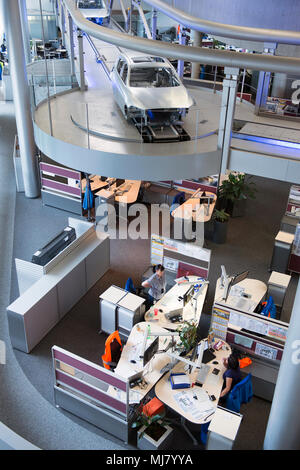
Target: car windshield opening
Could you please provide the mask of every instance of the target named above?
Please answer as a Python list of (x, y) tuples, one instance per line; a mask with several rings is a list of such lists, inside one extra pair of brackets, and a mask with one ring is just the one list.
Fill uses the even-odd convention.
[(132, 67), (130, 74), (130, 87), (144, 87), (146, 88), (151, 87), (173, 87), (181, 85), (179, 81), (174, 73), (171, 68), (159, 67)]

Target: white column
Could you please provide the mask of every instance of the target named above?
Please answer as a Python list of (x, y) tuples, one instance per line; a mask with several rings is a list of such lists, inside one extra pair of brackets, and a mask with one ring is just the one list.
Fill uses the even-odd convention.
[(300, 450), (300, 425), (299, 408), (300, 386), (300, 282), (298, 281), (297, 289), (288, 331), (287, 337), (281, 362), (270, 413), (264, 443), (264, 449), (269, 450)]
[(82, 91), (85, 91), (85, 85), (84, 66), (84, 60), (83, 41), (83, 35), (82, 31), (78, 29), (78, 36), (77, 34), (78, 40), (78, 53), (79, 57), (80, 77), (80, 83), (79, 83), (81, 92)]
[(219, 125), (218, 146), (222, 154), (220, 174), (225, 174), (228, 165), (230, 149), (232, 127), (235, 109), (237, 88), (239, 69), (233, 68), (225, 67), (224, 71), (225, 73), (225, 77), (223, 81), (223, 85), (222, 100)]
[(26, 62), (27, 64), (31, 62), (30, 38), (29, 32), (28, 21), (27, 15), (26, 0), (19, 0), (20, 10), (20, 15), (22, 32), (24, 48)]
[(74, 46), (73, 27), (73, 22), (72, 18), (70, 14), (68, 14), (68, 27), (69, 37), (70, 51), (69, 49), (70, 56), (71, 72), (71, 76), (73, 76), (75, 75), (75, 71), (74, 52)]
[[(201, 32), (194, 30), (192, 30), (192, 34), (193, 46), (196, 47), (201, 47), (202, 43), (202, 39), (203, 35)], [(201, 64), (199, 63), (194, 63), (193, 61), (192, 65), (191, 78), (198, 79), (199, 79), (201, 70)]]
[[(269, 93), (269, 86), (270, 82), (271, 74), (270, 72), (266, 72), (260, 71), (259, 74), (259, 78), (256, 96), (255, 110), (255, 114), (259, 114), (260, 108), (264, 108), (266, 106), (267, 100)], [(276, 50), (277, 44), (269, 43), (264, 43), (264, 49), (263, 54), (268, 55), (274, 55)]]
[(286, 94), (287, 92), (286, 88), (287, 84), (287, 74), (283, 73), (274, 73), (274, 77), (273, 78), (271, 96), (281, 98), (287, 98)]
[(9, 49), (10, 72), (11, 76), (16, 118), (22, 170), (25, 192), (25, 196), (29, 198), (34, 198), (39, 196), (40, 191), (36, 155), (37, 155), (34, 137), (30, 100), (30, 92), (28, 82), (23, 44), (19, 4), (19, 0), (0, 0), (2, 14), (6, 27)]

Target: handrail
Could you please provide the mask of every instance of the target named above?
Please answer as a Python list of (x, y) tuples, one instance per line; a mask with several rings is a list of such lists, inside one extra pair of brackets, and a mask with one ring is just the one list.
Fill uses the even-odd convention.
[(248, 27), (226, 24), (197, 18), (183, 11), (171, 6), (160, 0), (143, 0), (149, 5), (177, 21), (181, 24), (190, 28), (204, 33), (215, 34), (215, 35), (237, 39), (270, 43), (278, 43), (285, 44), (300, 45), (300, 32), (296, 31), (286, 31), (282, 30)]
[(241, 53), (197, 47), (178, 45), (160, 41), (156, 41), (139, 37), (134, 37), (93, 23), (85, 18), (75, 4), (74, 0), (60, 0), (64, 2), (74, 22), (78, 27), (92, 36), (109, 43), (122, 47), (150, 54), (160, 55), (164, 57), (175, 58), (198, 63), (227, 66), (227, 67), (257, 70), (286, 73), (299, 73), (300, 65), (300, 60), (296, 58), (274, 56), (270, 55)]

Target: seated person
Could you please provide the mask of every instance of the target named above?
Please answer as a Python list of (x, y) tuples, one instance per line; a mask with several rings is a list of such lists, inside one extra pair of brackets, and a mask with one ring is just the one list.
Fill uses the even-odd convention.
[(238, 358), (232, 354), (227, 358), (222, 359), (225, 366), (226, 370), (223, 375), (224, 382), (222, 391), (220, 397), (219, 404), (225, 407), (227, 398), (229, 393), (235, 385), (241, 381), (241, 375)]
[(162, 298), (165, 292), (165, 285), (164, 266), (160, 264), (155, 266), (155, 271), (153, 275), (148, 279), (142, 283), (142, 287), (149, 288), (148, 294), (148, 298), (146, 304), (146, 311), (157, 301)]

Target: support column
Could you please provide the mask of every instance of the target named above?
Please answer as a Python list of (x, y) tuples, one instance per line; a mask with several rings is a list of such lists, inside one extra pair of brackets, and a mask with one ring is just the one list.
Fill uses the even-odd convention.
[[(186, 45), (186, 30), (184, 26), (180, 25), (179, 40), (179, 44), (182, 45)], [(184, 68), (184, 61), (182, 60), (178, 60), (177, 72), (180, 78), (184, 77), (183, 76)]]
[[(193, 46), (196, 47), (201, 47), (202, 45), (203, 32), (202, 34), (201, 32), (194, 30), (192, 30), (192, 34)], [(201, 70), (201, 64), (199, 63), (192, 62), (191, 78), (195, 79), (199, 79)]]
[(83, 41), (83, 34), (81, 30), (79, 28), (78, 30), (78, 36), (77, 34), (78, 42), (78, 52), (79, 58), (80, 78), (80, 83), (79, 83), (81, 92), (82, 91), (85, 91), (85, 85), (84, 66), (84, 60)]
[(62, 46), (65, 47), (66, 47), (65, 36), (65, 19), (64, 6), (62, 2), (60, 4), (60, 18), (61, 36)]
[(270, 413), (264, 443), (264, 449), (269, 450), (300, 450), (300, 429), (299, 408), (300, 386), (300, 282), (298, 281), (297, 289), (284, 350), (281, 362)]
[(286, 91), (287, 83), (287, 74), (283, 73), (274, 73), (274, 77), (273, 78), (271, 96), (281, 98), (287, 98), (287, 89)]
[(19, 0), (20, 10), (21, 26), (22, 30), (23, 42), (24, 46), (25, 58), (27, 64), (31, 62), (30, 38), (29, 33), (28, 20), (27, 15), (26, 0)]
[(153, 7), (152, 12), (152, 39), (155, 40), (156, 40), (157, 24), (157, 9), (156, 11)]
[[(266, 72), (260, 71), (259, 73), (259, 77), (256, 97), (255, 108), (255, 114), (259, 114), (260, 108), (265, 108), (267, 100), (269, 93), (269, 89), (271, 74), (270, 72)], [(263, 54), (268, 55), (274, 55), (276, 48), (277, 44), (268, 44), (264, 44), (264, 49)]]
[(18, 0), (11, 0), (8, 2), (5, 0), (0, 0), (1, 9), (7, 33), (9, 49), (10, 70), (15, 108), (16, 120), (20, 150), (20, 155), (24, 185), (25, 192), (25, 196), (29, 198), (34, 198), (39, 196), (40, 192), (36, 155), (37, 155), (34, 137), (33, 126), (31, 112), (30, 97), (23, 44), (19, 4)]
[(224, 71), (225, 73), (225, 77), (223, 81), (223, 85), (222, 100), (219, 125), (218, 147), (221, 151), (221, 160), (220, 175), (225, 173), (228, 167), (229, 156), (231, 140), (232, 127), (234, 116), (236, 101), (237, 85), (238, 81), (239, 69), (235, 68), (225, 67)]
[(71, 74), (72, 77), (75, 76), (75, 71), (74, 50), (74, 46), (73, 27), (73, 21), (71, 16), (68, 12), (68, 26), (69, 38), (70, 48), (69, 52), (70, 54)]

